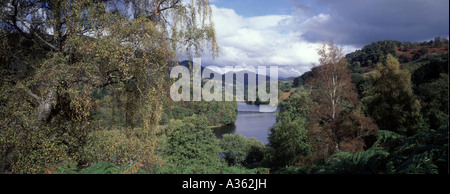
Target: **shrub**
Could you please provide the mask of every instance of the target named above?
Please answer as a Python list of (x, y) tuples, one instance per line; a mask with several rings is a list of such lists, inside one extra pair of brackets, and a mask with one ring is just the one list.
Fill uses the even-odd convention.
[(117, 166), (120, 166), (137, 163), (141, 163), (145, 170), (150, 170), (161, 163), (161, 159), (155, 152), (157, 144), (156, 138), (149, 131), (145, 131), (139, 128), (136, 128), (132, 130), (119, 129), (103, 130), (93, 132), (88, 135), (87, 145), (85, 148), (85, 156), (87, 164), (91, 164), (104, 161), (109, 162)]

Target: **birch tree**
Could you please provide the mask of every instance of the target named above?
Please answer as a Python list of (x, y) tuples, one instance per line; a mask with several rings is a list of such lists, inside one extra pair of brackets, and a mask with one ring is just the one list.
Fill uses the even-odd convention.
[[(58, 149), (47, 153), (59, 153), (49, 156), (35, 152), (39, 160), (48, 160), (50, 164), (60, 162), (64, 156), (76, 156), (76, 152), (84, 145), (86, 135), (92, 128), (92, 117), (98, 110), (98, 105), (92, 97), (92, 91), (99, 89), (108, 93), (119, 93), (125, 101), (126, 123), (127, 128), (140, 127), (152, 134), (160, 118), (161, 106), (169, 82), (168, 73), (169, 63), (177, 60), (182, 54), (190, 56), (197, 55), (208, 49), (216, 57), (218, 49), (215, 39), (214, 24), (211, 20), (211, 10), (208, 0), (193, 0), (186, 4), (179, 0), (126, 0), (122, 1), (112, 0), (93, 1), (89, 0), (38, 0), (8, 0), (0, 2), (1, 70), (2, 92), (1, 149), (3, 156), (12, 154), (12, 171), (16, 171), (34, 172), (47, 165), (44, 161), (40, 165), (29, 164), (37, 159), (29, 153), (33, 150)], [(39, 166), (39, 168), (27, 171), (26, 167)], [(37, 140), (31, 141), (34, 136)]]
[[(365, 125), (361, 123), (366, 121), (360, 113), (360, 103), (354, 86), (351, 80), (351, 73), (348, 68), (348, 64), (343, 54), (343, 48), (335, 46), (333, 42), (324, 45), (317, 51), (320, 57), (318, 65), (313, 64), (312, 73), (312, 77), (308, 81), (308, 85), (312, 88), (311, 97), (315, 104), (312, 108), (310, 119), (311, 123), (318, 123), (325, 130), (329, 130), (334, 144), (335, 152), (341, 149), (341, 143), (345, 141), (353, 141), (358, 138), (361, 143), (363, 135), (364, 137), (373, 131), (373, 125)], [(355, 123), (346, 128), (342, 127), (342, 123), (349, 117), (354, 117), (359, 119), (350, 119)], [(370, 126), (370, 130), (363, 126)], [(366, 131), (369, 133), (360, 133)]]

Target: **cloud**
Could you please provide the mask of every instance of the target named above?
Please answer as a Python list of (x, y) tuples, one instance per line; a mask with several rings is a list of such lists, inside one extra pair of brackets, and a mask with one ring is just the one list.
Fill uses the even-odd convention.
[(217, 39), (220, 49), (220, 57), (213, 60), (205, 53), (202, 64), (215, 65), (220, 67), (229, 66), (266, 66), (275, 65), (279, 66), (279, 76), (283, 77), (298, 76), (309, 70), (312, 63), (318, 61), (317, 49), (321, 43), (309, 43), (301, 38), (301, 33), (292, 29), (290, 26), (295, 18), (291, 15), (271, 15), (251, 17), (244, 17), (236, 13), (233, 9), (221, 8), (212, 5), (213, 19), (216, 27)]
[[(324, 40), (332, 40), (339, 44), (350, 45), (358, 47), (380, 40), (419, 41), (429, 40), (437, 36), (448, 37), (449, 31), (449, 0), (435, 0), (431, 1), (421, 0), (379, 0), (375, 1), (369, 0), (344, 0), (340, 1), (328, 0), (316, 0), (317, 7), (327, 7), (313, 17), (304, 18), (299, 18), (297, 29), (301, 32), (304, 39), (311, 42), (320, 42)], [(296, 1), (292, 4), (300, 10), (303, 10), (302, 1)]]
[(345, 53), (351, 52), (375, 41), (384, 40), (413, 41), (420, 41), (429, 40), (437, 36), (449, 37), (449, 17), (448, 0), (398, 0), (394, 1), (388, 0), (344, 0), (340, 1), (330, 0), (286, 0), (295, 8), (292, 12), (285, 14), (275, 14), (259, 16), (244, 16), (229, 8), (219, 8), (212, 4), (213, 18), (216, 28), (216, 35), (220, 50), (220, 57), (213, 60), (206, 52), (203, 56), (203, 64), (221, 67), (228, 66), (244, 66), (275, 65), (279, 66), (279, 73), (280, 77), (297, 76), (309, 70), (312, 63), (318, 61), (317, 49), (324, 42), (333, 41), (338, 45), (342, 45)]

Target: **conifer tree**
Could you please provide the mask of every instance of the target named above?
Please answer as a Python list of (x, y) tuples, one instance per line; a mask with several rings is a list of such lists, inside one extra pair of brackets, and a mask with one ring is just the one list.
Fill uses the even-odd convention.
[(411, 74), (406, 70), (400, 69), (400, 65), (397, 59), (391, 55), (387, 56), (386, 64), (377, 64), (375, 72), (370, 77), (372, 86), (368, 90), (363, 101), (366, 107), (366, 111), (375, 121), (381, 130), (388, 130), (405, 135), (412, 135), (416, 133), (417, 128), (420, 118), (420, 105), (411, 88)]

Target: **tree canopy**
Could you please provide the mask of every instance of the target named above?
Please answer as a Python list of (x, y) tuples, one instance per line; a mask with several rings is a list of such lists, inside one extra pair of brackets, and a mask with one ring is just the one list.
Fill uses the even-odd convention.
[(379, 63), (376, 68), (376, 70), (371, 76), (372, 87), (367, 91), (367, 95), (363, 100), (366, 105), (368, 114), (375, 120), (380, 129), (393, 131), (404, 135), (417, 133), (417, 128), (420, 118), (420, 105), (413, 92), (411, 86), (411, 74), (406, 70), (401, 70), (399, 64), (398, 60), (391, 55), (388, 55), (386, 63), (384, 64)]
[[(113, 0), (97, 1), (84, 0), (76, 1), (46, 0), (39, 1), (23, 0), (1, 1), (0, 17), (1, 57), (2, 102), (1, 121), (2, 128), (1, 139), (1, 152), (4, 158), (9, 158), (2, 171), (21, 172), (41, 172), (68, 159), (83, 163), (79, 153), (86, 143), (90, 131), (99, 126), (93, 118), (102, 112), (102, 104), (93, 97), (92, 91), (100, 91), (97, 98), (119, 110), (125, 110), (124, 123), (120, 125), (130, 129), (138, 127), (145, 132), (145, 137), (155, 141), (156, 127), (161, 117), (162, 103), (170, 81), (167, 75), (169, 64), (183, 54), (190, 56), (202, 53), (204, 49), (208, 49), (216, 56), (218, 48), (215, 38), (214, 24), (211, 20), (211, 10), (208, 0), (196, 0), (186, 4), (179, 0), (117, 1)], [(148, 149), (157, 149), (153, 143)], [(112, 96), (111, 101), (103, 98), (108, 96)]]

